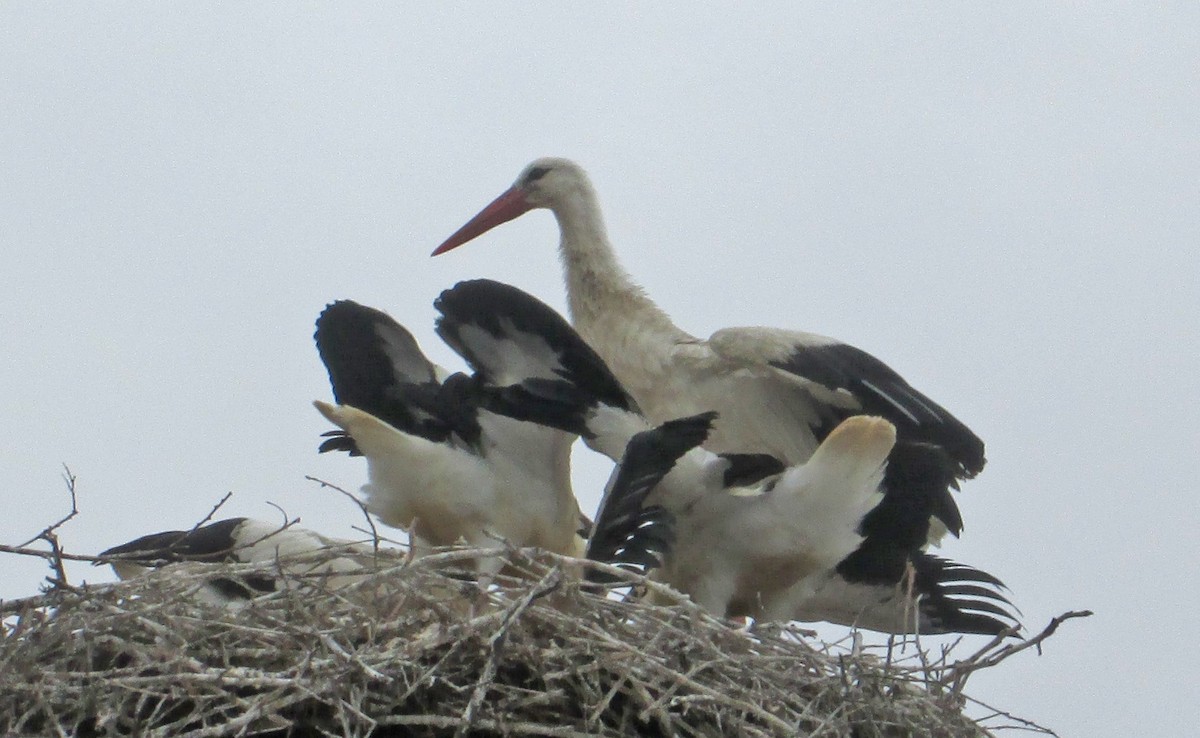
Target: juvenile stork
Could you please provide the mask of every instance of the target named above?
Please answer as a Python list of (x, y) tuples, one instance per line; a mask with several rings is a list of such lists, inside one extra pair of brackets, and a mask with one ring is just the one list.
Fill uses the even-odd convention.
[(164, 566), (187, 563), (198, 565), (222, 563), (261, 564), (262, 569), (237, 576), (215, 576), (208, 579), (197, 593), (200, 600), (220, 604), (232, 604), (289, 586), (301, 584), (336, 587), (349, 583), (367, 568), (373, 555), (373, 545), (328, 538), (307, 529), (241, 517), (218, 521), (186, 531), (178, 530), (150, 534), (101, 552), (100, 557), (110, 564), (120, 579), (130, 579)]
[[(470, 280), (443, 292), (436, 302), (439, 334), (482, 376), (491, 378), (480, 400), (494, 411), (581, 435), (589, 445), (619, 462), (600, 508), (588, 551), (589, 558), (656, 569), (655, 576), (683, 591), (716, 615), (749, 615), (763, 620), (825, 620), (885, 631), (998, 633), (1015, 622), (998, 580), (983, 572), (930, 556), (923, 551), (930, 510), (928, 499), (903, 497), (905, 489), (892, 490), (893, 505), (910, 513), (892, 520), (882, 533), (868, 523), (885, 503), (885, 467), (896, 438), (895, 426), (880, 417), (852, 416), (838, 425), (806, 462), (788, 465), (763, 454), (716, 454), (701, 447), (716, 416), (712, 412), (665, 422), (655, 429), (593, 351), (561, 316), (543, 303), (514, 287), (489, 280)], [(841, 564), (856, 557), (858, 562), (848, 577)], [(906, 549), (893, 545), (902, 539), (919, 541)], [(911, 564), (911, 577), (900, 586), (901, 575)]]
[[(599, 510), (587, 556), (598, 560), (630, 563), (651, 569), (662, 566), (651, 574), (683, 591), (716, 615), (752, 617), (760, 621), (782, 620), (823, 621), (891, 633), (972, 633), (994, 635), (1019, 626), (1017, 612), (1003, 592), (1003, 584), (989, 573), (917, 550), (908, 554), (908, 574), (898, 586), (850, 581), (838, 571), (838, 564), (865, 542), (860, 532), (862, 520), (879, 501), (884, 460), (895, 438), (893, 426), (879, 417), (854, 416), (844, 421), (823, 441), (809, 461), (751, 485), (728, 480), (732, 460), (700, 449), (713, 418), (711, 413), (668, 422), (632, 437)], [(644, 469), (658, 472), (661, 481), (650, 475), (643, 484), (624, 479)], [(887, 569), (888, 560), (871, 558), (863, 564)], [(592, 415), (592, 425), (605, 427), (600, 409)]]
[[(482, 548), (499, 548), (506, 543), (520, 547), (538, 547), (566, 555), (583, 555), (585, 545), (580, 535), (590, 524), (580, 511), (570, 483), (569, 452), (575, 435), (492, 413), (478, 402), (485, 377), (448, 373), (425, 358), (413, 336), (386, 313), (346, 300), (330, 304), (318, 319), (315, 342), (327, 368), (337, 405), (317, 401), (314, 406), (338, 428), (320, 450), (342, 450), (367, 457), (369, 482), (363, 487), (367, 508), (385, 524), (410, 531), (415, 552), (423, 554), (431, 547), (463, 543)], [(502, 564), (499, 557), (490, 557), (479, 563), (481, 572), (494, 574)]]
[[(762, 327), (721, 329), (704, 341), (678, 328), (621, 267), (609, 241), (595, 191), (583, 169), (565, 158), (542, 158), (525, 167), (513, 185), (433, 251), (443, 254), (532, 209), (549, 209), (556, 218), (561, 232), (560, 252), (572, 322), (581, 335), (600, 355), (653, 423), (715, 410), (719, 416), (705, 447), (717, 453), (769, 454), (790, 465), (807, 462), (822, 441), (844, 420), (858, 413), (882, 417), (894, 425), (897, 436), (884, 479), (885, 499), (864, 522), (865, 546), (842, 562), (838, 570), (850, 580), (895, 585), (905, 572), (902, 554), (939, 541), (947, 531), (959, 535), (963, 522), (950, 490), (983, 469), (984, 443), (959, 420), (913, 387), (883, 362), (856, 348), (817, 334)], [(885, 559), (896, 563), (884, 572), (877, 563)]]

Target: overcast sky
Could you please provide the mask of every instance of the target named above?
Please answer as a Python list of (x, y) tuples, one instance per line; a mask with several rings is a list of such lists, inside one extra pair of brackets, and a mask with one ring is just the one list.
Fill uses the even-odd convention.
[[(564, 309), (553, 217), (535, 212), (437, 260), (427, 254), (541, 154), (569, 156), (591, 171), (623, 263), (683, 328), (702, 335), (728, 325), (762, 324), (826, 333), (871, 351), (968, 424), (987, 441), (988, 468), (959, 495), (967, 530), (942, 553), (1003, 577), (1033, 632), (1067, 609), (1093, 608), (1094, 618), (1070, 623), (1044, 647), (972, 679), (974, 696), (1070, 736), (1187, 735), (1200, 699), (1196, 568), (1200, 271), (1200, 5), (1020, 3), (860, 6), (775, 3), (417, 7), (412, 4), (9, 3), (0, 3), (0, 502), (0, 543), (20, 543), (67, 510), (61, 464), (77, 474), (81, 514), (60, 532), (68, 551), (90, 553), (152, 531), (192, 526), (228, 490), (235, 494), (221, 514), (273, 518), (272, 501), (323, 534), (350, 535), (360, 516), (348, 501), (303, 479), (312, 474), (355, 490), (366, 478), (362, 461), (315, 454), (325, 423), (309, 404), (330, 391), (311, 339), (313, 321), (326, 302), (347, 297), (386, 310), (412, 330), (436, 361), (459, 366), (432, 333), (432, 299), (458, 279), (485, 276), (513, 283)], [(6, 555), (0, 563), (0, 598), (34, 594), (46, 570), (41, 562)], [(592, 511), (610, 465), (582, 449), (576, 455), (577, 493)], [(109, 571), (76, 566), (74, 580), (109, 581)]]

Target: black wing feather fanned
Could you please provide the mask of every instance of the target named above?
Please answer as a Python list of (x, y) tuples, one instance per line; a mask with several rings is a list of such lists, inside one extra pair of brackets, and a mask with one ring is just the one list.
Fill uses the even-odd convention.
[[(513, 286), (487, 279), (462, 281), (440, 294), (434, 304), (440, 314), (435, 329), (446, 343), (464, 358), (485, 381), (491, 382), (496, 371), (462, 331), (467, 326), (476, 327), (499, 339), (519, 339), (523, 336), (537, 336), (556, 354), (559, 366), (554, 369), (560, 377), (576, 387), (585, 388), (598, 402), (629, 411), (636, 406), (604, 362), (561, 315), (541, 301)], [(511, 342), (516, 350), (521, 344), (520, 339)]]
[(437, 382), (434, 367), (423, 354), (411, 333), (384, 312), (347, 300), (341, 300), (328, 305), (318, 318), (314, 338), (321, 358), (328, 370), (334, 396), (337, 402), (370, 412), (388, 404), (387, 390), (401, 384), (428, 384)]
[(957, 487), (953, 463), (942, 449), (930, 444), (898, 442), (890, 454), (882, 485), (884, 496), (880, 503), (863, 518), (858, 531), (864, 538), (858, 549), (838, 564), (837, 573), (853, 584), (894, 585), (900, 582), (912, 557), (921, 555), (928, 542), (930, 516), (939, 518), (954, 535), (961, 533), (962, 519), (949, 490)]
[[(852, 346), (837, 343), (798, 349), (785, 361), (772, 363), (775, 367), (835, 390), (844, 390), (856, 397), (862, 406), (862, 413), (883, 416), (897, 427), (898, 439), (932, 444), (943, 448), (957, 466), (956, 476), (968, 478), (975, 476), (985, 465), (984, 444), (968, 427), (939, 405), (915, 389), (895, 371), (874, 356)], [(826, 434), (848, 415), (857, 413), (839, 413), (830, 427), (824, 430)]]
[[(376, 417), (406, 433), (439, 443), (457, 439), (470, 446), (478, 446), (481, 432), (476, 418), (475, 379), (457, 373), (439, 384), (434, 365), (425, 357), (411, 333), (384, 312), (344, 299), (329, 305), (318, 318), (315, 339), (320, 356), (327, 368), (334, 396), (339, 403), (355, 407)], [(353, 439), (340, 431), (331, 431), (319, 451), (348, 451), (352, 456), (360, 455)]]
[[(674, 541), (673, 516), (659, 506), (645, 507), (646, 497), (688, 451), (702, 444), (710, 432), (716, 413), (708, 413), (669, 421), (656, 428), (636, 434), (627, 445), (625, 452), (601, 503), (587, 553), (588, 559), (639, 568), (643, 571), (660, 566)], [(599, 584), (613, 580), (610, 576), (593, 571), (588, 577)]]
[(969, 566), (928, 554), (923, 554), (913, 558), (913, 568), (915, 572), (914, 589), (921, 596), (920, 605), (922, 614), (929, 622), (934, 632), (952, 632), (997, 635), (1007, 630), (1020, 631), (1019, 612), (1000, 590), (1006, 589), (999, 579), (987, 573)]

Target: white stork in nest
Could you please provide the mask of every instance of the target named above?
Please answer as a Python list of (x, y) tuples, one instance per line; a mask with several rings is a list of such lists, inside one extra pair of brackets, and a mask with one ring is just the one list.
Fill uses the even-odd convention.
[(187, 563), (198, 565), (221, 563), (260, 564), (262, 569), (239, 576), (215, 576), (206, 580), (197, 595), (201, 600), (219, 604), (232, 604), (289, 586), (304, 584), (336, 588), (352, 581), (369, 567), (374, 549), (371, 544), (332, 539), (303, 528), (241, 517), (221, 520), (186, 531), (168, 531), (147, 535), (101, 552), (102, 563), (109, 563), (120, 579), (129, 579), (167, 565)]
[[(367, 509), (387, 525), (408, 530), (418, 556), (433, 546), (464, 544), (483, 548), (538, 547), (565, 555), (583, 555), (585, 545), (581, 536), (591, 524), (581, 513), (570, 483), (569, 454), (575, 435), (492, 413), (478, 402), (483, 377), (448, 373), (425, 358), (412, 334), (385, 313), (350, 301), (339, 301), (328, 306), (318, 319), (315, 340), (329, 374), (337, 405), (316, 401), (317, 410), (341, 429), (321, 446), (321, 451), (344, 450), (367, 459), (369, 482), (363, 487)], [(494, 574), (502, 566), (499, 556), (480, 561), (480, 572)]]
[[(773, 620), (826, 620), (889, 632), (952, 632), (997, 633), (1016, 623), (998, 580), (984, 572), (926, 554), (928, 520), (936, 501), (886, 484), (898, 430), (892, 423), (879, 417), (851, 416), (826, 435), (808, 462), (787, 464), (765, 454), (716, 454), (701, 447), (717, 414), (710, 412), (651, 426), (602, 361), (561, 316), (535, 298), (511, 286), (487, 280), (471, 280), (444, 291), (437, 301), (439, 334), (488, 382), (479, 399), (493, 411), (579, 434), (593, 447), (620, 463), (602, 501), (587, 556), (659, 569), (654, 574), (687, 594), (715, 614)], [(906, 514), (889, 514), (889, 503)]]

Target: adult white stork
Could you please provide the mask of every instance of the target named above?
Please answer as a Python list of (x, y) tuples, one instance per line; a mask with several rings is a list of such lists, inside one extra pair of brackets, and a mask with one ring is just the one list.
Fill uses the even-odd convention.
[[(320, 450), (344, 450), (367, 458), (369, 482), (363, 487), (367, 508), (385, 524), (410, 531), (415, 552), (422, 555), (431, 547), (462, 543), (485, 548), (503, 547), (501, 540), (518, 547), (539, 547), (561, 554), (582, 555), (585, 546), (579, 532), (589, 524), (580, 511), (570, 485), (569, 454), (575, 435), (498, 415), (481, 406), (477, 397), (485, 377), (448, 373), (425, 358), (413, 336), (386, 313), (347, 300), (330, 304), (318, 319), (315, 340), (328, 372), (338, 406), (319, 401), (314, 406), (340, 429)], [(502, 563), (499, 557), (489, 557), (479, 563), (482, 573), (495, 573)]]
[[(772, 455), (790, 464), (804, 463), (828, 434), (850, 415), (865, 414), (883, 417), (896, 427), (897, 436), (884, 479), (885, 499), (864, 522), (865, 546), (838, 567), (852, 581), (896, 584), (905, 571), (904, 555), (939, 540), (947, 530), (958, 536), (963, 520), (949, 491), (984, 468), (984, 443), (950, 413), (912, 387), (885, 363), (856, 348), (816, 334), (762, 327), (721, 329), (704, 341), (680, 329), (623, 270), (608, 239), (595, 192), (583, 169), (567, 159), (543, 158), (528, 165), (509, 188), (437, 248), (435, 255), (451, 250), (534, 208), (549, 209), (558, 221), (568, 303), (575, 328), (604, 359), (653, 423), (715, 410), (720, 415), (706, 445), (712, 451)], [(884, 572), (876, 563), (886, 558), (894, 563)]]
[[(913, 514), (889, 520), (882, 534), (867, 524), (883, 501), (884, 468), (896, 438), (895, 426), (879, 417), (851, 416), (830, 433), (807, 463), (788, 465), (762, 454), (717, 454), (701, 448), (716, 413), (669, 421), (654, 429), (600, 359), (563, 318), (542, 302), (512, 286), (488, 280), (470, 280), (443, 292), (436, 302), (439, 334), (488, 382), (479, 400), (496, 412), (567, 430), (619, 463), (600, 508), (587, 556), (659, 569), (654, 575), (683, 591), (716, 615), (750, 615), (760, 619), (828, 620), (891, 632), (999, 632), (1015, 622), (996, 579), (977, 570), (933, 557), (923, 552), (929, 509), (920, 498), (903, 501)], [(897, 588), (900, 576), (911, 561), (914, 571), (909, 589)], [(843, 563), (857, 556), (856, 581), (841, 572)], [(920, 540), (905, 550), (894, 546), (898, 540)]]
[(100, 557), (110, 564), (120, 579), (129, 579), (168, 565), (187, 563), (198, 565), (222, 563), (262, 564), (262, 569), (234, 576), (224, 575), (209, 578), (197, 592), (198, 599), (219, 604), (232, 604), (289, 586), (305, 585), (336, 587), (349, 583), (364, 572), (373, 555), (373, 546), (366, 543), (331, 539), (307, 529), (241, 517), (218, 521), (186, 531), (168, 531), (147, 535), (101, 552)]

